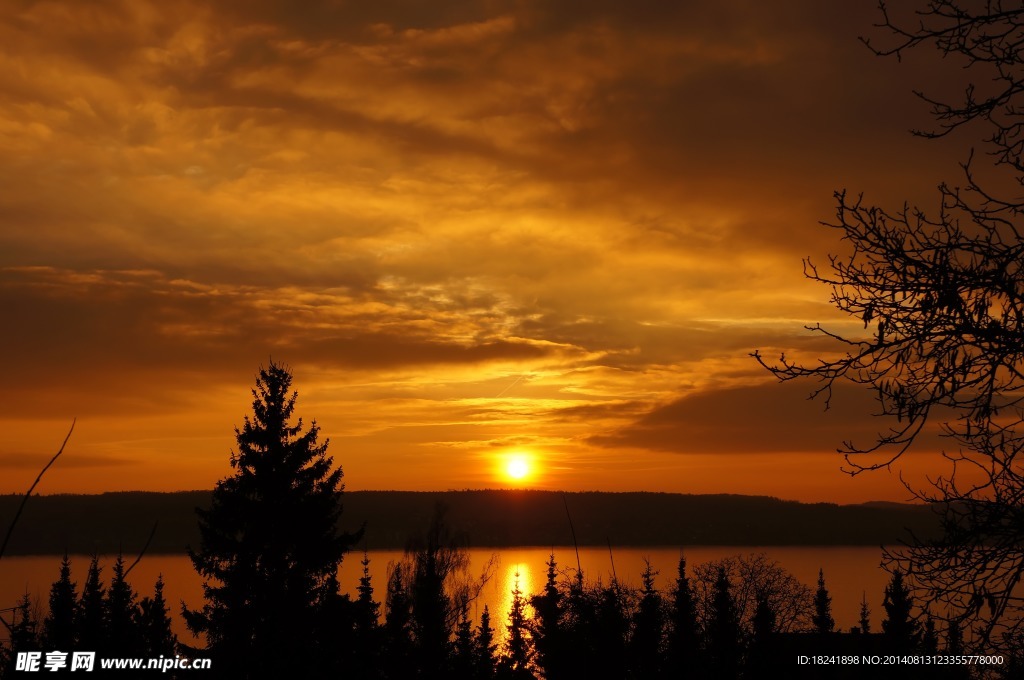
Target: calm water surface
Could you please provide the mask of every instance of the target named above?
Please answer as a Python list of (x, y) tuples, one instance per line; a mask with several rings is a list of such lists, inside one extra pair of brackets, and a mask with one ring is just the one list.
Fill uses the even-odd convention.
[[(823, 568), (833, 602), (833, 613), (837, 626), (846, 629), (857, 623), (862, 595), (866, 593), (872, 616), (872, 628), (878, 630), (881, 622), (883, 590), (890, 576), (879, 567), (880, 551), (877, 547), (772, 547), (701, 546), (685, 548), (689, 575), (698, 564), (730, 556), (764, 552), (810, 588), (816, 587), (818, 568)], [(543, 587), (551, 548), (470, 549), (470, 574), (476, 578), (494, 554), (498, 565), (473, 607), (476, 618), (487, 604), (495, 628), (503, 629), (511, 603), (511, 592), (518, 572), (520, 588), (527, 596)], [(193, 609), (203, 605), (201, 582), (185, 555), (146, 555), (128, 577), (140, 596), (151, 595), (158, 575), (164, 575), (165, 595), (174, 616), (175, 631), (184, 642), (192, 640), (180, 617), (181, 601)], [(51, 584), (59, 575), (60, 558), (53, 556), (7, 557), (0, 561), (0, 610), (12, 606), (27, 591), (40, 606), (43, 616)], [(674, 583), (680, 551), (676, 548), (616, 548), (613, 553), (615, 574), (624, 585), (639, 587), (646, 557), (659, 572), (655, 586), (666, 592)], [(610, 582), (612, 563), (607, 548), (586, 547), (579, 550), (580, 563), (588, 581)], [(384, 600), (388, 564), (402, 559), (402, 551), (371, 551), (369, 555), (376, 600)], [(342, 588), (354, 594), (361, 572), (362, 553), (351, 553), (345, 558), (339, 575)], [(576, 556), (572, 546), (553, 548), (560, 569), (576, 569)], [(91, 557), (71, 555), (73, 579), (81, 589)], [(101, 558), (103, 580), (108, 582), (113, 556)]]

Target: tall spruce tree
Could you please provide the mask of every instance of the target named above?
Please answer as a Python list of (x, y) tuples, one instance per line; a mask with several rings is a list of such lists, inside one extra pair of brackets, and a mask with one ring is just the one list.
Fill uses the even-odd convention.
[(834, 632), (835, 624), (831, 609), (832, 599), (826, 587), (825, 581), (823, 573), (823, 569), (819, 568), (819, 573), (816, 592), (814, 598), (815, 612), (813, 616), (813, 624), (815, 632), (822, 634), (826, 634)]
[(48, 650), (68, 651), (75, 648), (75, 622), (78, 606), (76, 584), (71, 579), (71, 564), (66, 552), (61, 564), (58, 580), (52, 584), (49, 597), (49, 610), (43, 624), (43, 644)]
[(458, 623), (456, 627), (452, 671), (452, 678), (474, 678), (476, 665), (476, 649), (471, 620), (470, 620), (468, 603), (461, 603)]
[(627, 677), (627, 641), (629, 626), (629, 613), (632, 608), (628, 593), (613, 575), (607, 587), (602, 587), (599, 581), (592, 595), (594, 606), (591, 652), (594, 663), (608, 677)]
[(756, 603), (752, 621), (752, 633), (749, 645), (745, 669), (745, 677), (764, 678), (771, 677), (771, 670), (774, 666), (777, 670), (778, 652), (773, 647), (775, 634), (777, 633), (777, 616), (766, 593), (762, 592), (756, 594)]
[(554, 553), (552, 552), (547, 563), (546, 581), (543, 592), (532, 596), (529, 600), (535, 615), (528, 623), (534, 643), (536, 655), (535, 660), (547, 680), (561, 680), (572, 677), (573, 665), (567, 654), (565, 629), (563, 624), (564, 608), (563, 595), (557, 582), (558, 572)]
[(199, 610), (182, 609), (189, 630), (206, 638), (207, 646), (203, 653), (212, 658), (223, 678), (318, 677), (332, 664), (321, 656), (342, 652), (316, 642), (325, 607), (337, 596), (337, 572), (344, 555), (358, 537), (337, 530), (342, 508), (342, 471), (327, 454), (328, 442), (318, 443), (319, 429), (314, 420), (304, 433), (302, 420), (291, 423), (298, 393), (291, 391), (292, 376), (286, 367), (273, 362), (259, 373), (253, 393), (253, 418), (246, 416), (242, 428), (235, 430), (237, 447), (229, 462), (235, 473), (217, 482), (209, 510), (199, 510), (200, 547), (188, 552), (195, 569), (204, 579), (205, 606)]
[(105, 590), (101, 578), (102, 569), (97, 556), (92, 556), (78, 606), (75, 626), (77, 642), (79, 649), (103, 653), (107, 651), (106, 643), (107, 635), (107, 619), (105, 601)]
[(145, 655), (152, 658), (161, 656), (170, 657), (174, 655), (177, 647), (177, 638), (172, 629), (170, 616), (163, 593), (164, 585), (161, 573), (155, 583), (153, 597), (144, 597), (139, 603), (137, 614), (137, 625), (140, 634)]
[(353, 653), (350, 665), (345, 674), (354, 678), (380, 678), (381, 669), (380, 657), (383, 638), (380, 622), (380, 603), (374, 600), (374, 589), (369, 568), (370, 562), (368, 554), (364, 549), (364, 556), (361, 564), (363, 568), (357, 589), (358, 594), (353, 606)]
[(125, 577), (125, 567), (123, 556), (119, 554), (112, 568), (111, 582), (107, 591), (105, 603), (107, 627), (107, 645), (110, 650), (124, 656), (134, 656), (142, 653), (143, 642), (137, 625), (138, 615), (137, 595)]
[(882, 623), (882, 630), (893, 653), (905, 653), (915, 650), (919, 642), (920, 634), (919, 625), (912, 615), (913, 601), (909, 590), (904, 581), (904, 574), (899, 570), (895, 570), (889, 583), (885, 588), (883, 604), (886, 616)]
[(525, 609), (526, 601), (519, 586), (520, 574), (516, 571), (512, 595), (512, 599), (507, 627), (508, 636), (505, 643), (505, 650), (498, 664), (498, 676), (505, 679), (514, 680), (530, 679), (535, 677), (530, 667), (533, 656), (533, 651), (528, 634), (526, 623), (527, 617)]
[(384, 645), (383, 664), (386, 677), (413, 677), (416, 668), (413, 635), (412, 598), (406, 583), (411, 580), (412, 565), (405, 560), (389, 565), (389, 570), (385, 601), (385, 620), (383, 629)]
[(497, 646), (494, 640), (494, 630), (491, 626), (488, 606), (484, 605), (479, 626), (477, 627), (475, 640), (476, 648), (476, 678), (493, 678), (496, 670), (496, 654)]
[(12, 621), (10, 629), (10, 647), (13, 652), (38, 650), (40, 645), (38, 620), (36, 614), (36, 609), (29, 594), (25, 593), (19, 600), (12, 613)]
[(0, 630), (9, 635), (6, 646), (0, 642), (0, 679), (15, 677), (23, 677), (23, 674), (16, 671), (16, 661), (18, 652), (40, 651), (40, 642), (38, 622), (34, 605), (29, 594), (25, 593), (19, 600), (15, 607), (9, 611), (10, 619), (4, 619), (5, 627)]
[(719, 566), (714, 584), (710, 610), (707, 624), (708, 652), (712, 676), (717, 679), (728, 680), (738, 677), (741, 637), (739, 615), (729, 579), (724, 566)]
[(670, 677), (679, 677), (688, 669), (693, 671), (693, 675), (699, 676), (702, 664), (695, 598), (686, 570), (685, 556), (680, 556), (678, 564), (678, 575), (674, 587), (670, 593), (670, 604), (666, 667), (667, 673)]
[(633, 618), (632, 633), (629, 643), (630, 666), (635, 677), (650, 678), (658, 676), (661, 669), (665, 616), (662, 595), (655, 589), (654, 580), (658, 572), (653, 569), (649, 561), (645, 559), (645, 568), (641, 575), (642, 589), (640, 600)]

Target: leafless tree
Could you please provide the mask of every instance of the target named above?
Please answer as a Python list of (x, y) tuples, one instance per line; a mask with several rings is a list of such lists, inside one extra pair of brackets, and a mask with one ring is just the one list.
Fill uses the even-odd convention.
[(831, 287), (831, 301), (837, 308), (864, 323), (864, 334), (853, 337), (815, 325), (808, 329), (837, 341), (838, 353), (808, 364), (782, 356), (774, 363), (755, 351), (754, 357), (781, 380), (808, 378), (819, 381), (812, 395), (829, 402), (836, 381), (860, 384), (875, 392), (880, 415), (896, 418), (873, 442), (843, 442), (849, 472), (888, 468), (929, 431), (940, 432), (947, 465), (936, 466), (928, 485), (907, 487), (919, 499), (933, 503), (941, 515), (942, 536), (933, 540), (910, 539), (904, 548), (887, 553), (889, 566), (902, 568), (932, 614), (973, 624), (980, 642), (997, 642), (1023, 629), (1024, 525), (1024, 225), (1024, 108), (1024, 8), (1018, 3), (933, 0), (911, 17), (897, 18), (883, 1), (880, 6), (888, 44), (864, 40), (877, 54), (901, 56), (907, 50), (930, 45), (965, 67), (970, 80), (961, 99), (947, 103), (918, 92), (931, 106), (938, 128), (917, 133), (937, 138), (969, 125), (984, 128), (983, 150), (991, 156), (994, 175), (981, 182), (975, 173), (974, 154), (963, 163), (964, 187), (939, 186), (939, 206), (931, 215), (906, 205), (894, 211), (864, 204), (861, 198), (837, 191), (837, 218), (825, 225), (837, 229), (849, 253), (830, 257), (827, 269), (805, 260), (805, 276)]
[(809, 587), (801, 583), (780, 565), (762, 552), (725, 558), (698, 565), (695, 569), (692, 581), (699, 616), (705, 625), (714, 595), (714, 585), (720, 568), (724, 568), (739, 616), (741, 629), (748, 636), (752, 634), (754, 617), (759, 597), (765, 599), (776, 616), (776, 629), (781, 632), (792, 632), (810, 629), (814, 609), (812, 592)]

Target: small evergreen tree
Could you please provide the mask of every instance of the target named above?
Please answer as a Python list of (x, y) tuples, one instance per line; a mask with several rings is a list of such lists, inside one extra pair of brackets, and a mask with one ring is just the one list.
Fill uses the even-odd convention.
[(820, 567), (816, 592), (814, 598), (814, 603), (815, 611), (812, 622), (816, 633), (822, 634), (826, 634), (834, 632), (835, 622), (833, 618), (831, 609), (832, 599), (826, 587), (823, 571)]
[(754, 678), (770, 677), (769, 669), (774, 666), (773, 639), (776, 632), (777, 616), (766, 593), (761, 592), (756, 595), (756, 605), (752, 620), (752, 633), (746, 668), (746, 676)]
[(383, 665), (386, 676), (390, 678), (411, 677), (415, 674), (415, 665), (413, 655), (412, 622), (412, 599), (406, 584), (411, 578), (411, 565), (405, 561), (389, 565), (388, 583), (386, 592), (385, 607)]
[(139, 602), (136, 625), (139, 631), (144, 655), (155, 659), (160, 656), (171, 657), (177, 652), (177, 638), (172, 629), (172, 623), (163, 593), (164, 583), (161, 573), (155, 583), (153, 597), (145, 597)]
[(369, 569), (370, 561), (368, 555), (364, 550), (364, 557), (361, 563), (363, 569), (357, 589), (356, 612), (355, 626), (357, 631), (361, 631), (365, 634), (372, 634), (379, 626), (380, 605), (373, 598), (374, 589)]
[(494, 640), (494, 632), (491, 626), (488, 606), (486, 604), (481, 615), (481, 620), (476, 632), (475, 642), (476, 650), (476, 677), (481, 679), (494, 677), (496, 669), (496, 654), (497, 646)]
[[(962, 627), (960, 622), (954, 617), (950, 617), (947, 623), (945, 637), (944, 654), (951, 656), (959, 656), (965, 653)], [(946, 668), (941, 677), (949, 680), (967, 680), (972, 676), (969, 666), (961, 665)], [(1021, 673), (1013, 674), (1006, 672), (1013, 661), (1009, 660), (1004, 669), (1004, 677), (1021, 677)], [(1019, 647), (1024, 648), (1024, 646), (1018, 645)]]
[(40, 646), (38, 623), (36, 612), (29, 594), (25, 593), (19, 601), (13, 613), (10, 635), (11, 648), (15, 651), (38, 650)]
[(713, 677), (720, 680), (730, 680), (737, 677), (740, 652), (741, 635), (738, 611), (731, 590), (731, 586), (724, 566), (719, 566), (714, 585), (707, 629), (709, 661), (711, 665)]
[(76, 648), (75, 622), (78, 608), (78, 599), (76, 583), (71, 580), (71, 564), (66, 552), (62, 560), (58, 580), (52, 584), (49, 597), (49, 611), (43, 622), (43, 646), (49, 650), (69, 651)]
[(553, 551), (547, 563), (547, 576), (543, 592), (532, 596), (530, 602), (534, 612), (534, 617), (529, 624), (536, 654), (536, 662), (547, 680), (563, 680), (571, 677), (571, 664), (566, 655), (566, 642), (563, 624), (563, 595), (557, 584), (557, 564)]
[(600, 664), (599, 643), (601, 636), (601, 629), (598, 624), (598, 599), (592, 589), (587, 587), (582, 571), (577, 570), (574, 578), (570, 580), (565, 599), (564, 636), (565, 644), (564, 648), (567, 659), (576, 677), (595, 677), (603, 671)]
[(107, 634), (107, 610), (105, 600), (106, 592), (101, 579), (102, 569), (99, 565), (98, 557), (94, 556), (91, 560), (83, 587), (77, 612), (76, 629), (76, 637), (79, 649), (104, 653), (108, 651), (106, 646)]
[(28, 593), (25, 593), (11, 612), (11, 618), (9, 626), (9, 647), (0, 646), (0, 678), (15, 677), (16, 657), (18, 652), (35, 651), (40, 651), (40, 641), (38, 621), (35, 609)]
[(236, 430), (237, 452), (230, 457), (233, 474), (217, 483), (209, 510), (199, 510), (200, 548), (188, 552), (195, 569), (204, 579), (205, 606), (198, 610), (182, 609), (188, 629), (207, 640), (206, 654), (218, 668), (227, 669), (241, 678), (311, 676), (334, 663), (323, 655), (335, 656), (343, 652), (319, 643), (318, 626), (325, 621), (324, 611), (338, 597), (336, 576), (342, 558), (358, 537), (337, 531), (341, 513), (342, 471), (327, 454), (328, 442), (318, 443), (319, 428), (314, 420), (304, 432), (302, 419), (292, 424), (297, 394), (291, 391), (292, 376), (286, 367), (271, 362), (269, 368), (260, 370), (253, 393), (253, 418), (246, 416), (242, 428)]
[(870, 621), (870, 611), (866, 597), (866, 592), (862, 592), (862, 601), (860, 606), (859, 621), (860, 631), (865, 634), (869, 634), (871, 626)]
[(661, 594), (654, 588), (654, 578), (656, 574), (649, 561), (645, 559), (645, 568), (641, 575), (642, 587), (640, 600), (633, 620), (632, 633), (629, 645), (631, 670), (636, 677), (647, 678), (655, 677), (661, 672), (662, 644), (664, 632), (664, 614)]
[(593, 597), (596, 606), (593, 626), (592, 657), (597, 666), (609, 677), (625, 677), (627, 672), (627, 641), (631, 606), (628, 592), (622, 587), (614, 576), (607, 587), (602, 587), (599, 582)]
[(519, 586), (520, 576), (516, 571), (512, 596), (512, 600), (507, 627), (508, 635), (505, 645), (505, 650), (498, 664), (498, 677), (521, 680), (535, 677), (530, 669), (532, 654), (526, 623), (525, 607), (526, 603)]
[(476, 661), (476, 647), (472, 624), (469, 615), (468, 603), (462, 602), (460, 609), (459, 620), (456, 627), (452, 678), (465, 678), (469, 679), (475, 677)]
[(357, 589), (357, 598), (353, 605), (354, 619), (354, 654), (350, 666), (344, 673), (357, 678), (371, 678), (378, 677), (380, 673), (380, 665), (379, 658), (383, 641), (380, 623), (380, 604), (374, 600), (374, 590), (369, 569), (370, 561), (366, 551), (361, 562), (363, 569)]
[(921, 638), (921, 653), (928, 655), (938, 655), (938, 633), (937, 633), (934, 620), (929, 611), (926, 615), (924, 629)]
[(135, 656), (142, 653), (142, 641), (136, 624), (139, 617), (137, 607), (137, 596), (125, 577), (125, 567), (123, 556), (119, 554), (113, 566), (111, 580), (104, 603), (107, 628), (107, 648), (120, 656)]
[(906, 653), (916, 649), (919, 637), (919, 626), (912, 616), (913, 602), (909, 591), (904, 582), (903, 573), (897, 569), (885, 589), (883, 604), (886, 616), (882, 623), (882, 630), (889, 643), (892, 653)]
[(670, 625), (668, 634), (667, 657), (666, 665), (669, 677), (679, 677), (688, 669), (693, 670), (694, 675), (699, 675), (702, 664), (695, 598), (686, 571), (686, 558), (681, 555), (678, 565), (678, 575), (671, 593)]
[(946, 633), (946, 645), (945, 652), (947, 655), (956, 656), (963, 654), (964, 650), (963, 632), (960, 622), (954, 618), (950, 618)]

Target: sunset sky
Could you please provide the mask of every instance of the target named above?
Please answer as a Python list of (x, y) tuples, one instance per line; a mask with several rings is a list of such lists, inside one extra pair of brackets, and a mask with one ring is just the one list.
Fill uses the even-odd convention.
[[(331, 0), (188, 2), (13, 2), (0, 9), (0, 428), (0, 492), (23, 492), (78, 417), (67, 452), (38, 488), (41, 493), (210, 488), (228, 472), (234, 429), (249, 411), (255, 373), (272, 358), (293, 368), (300, 416), (318, 421), (350, 489), (457, 489), (524, 485), (544, 489), (754, 493), (801, 500), (850, 502), (908, 497), (893, 474), (846, 477), (834, 449), (845, 439), (866, 442), (882, 424), (868, 417), (871, 396), (849, 391), (830, 412), (805, 399), (812, 385), (778, 385), (748, 354), (815, 356), (834, 348), (802, 330), (808, 322), (856, 333), (829, 305), (829, 290), (803, 279), (801, 259), (843, 251), (836, 232), (818, 224), (834, 216), (833, 191), (843, 188), (894, 208), (906, 200), (934, 208), (940, 181), (957, 182), (970, 134), (936, 142), (914, 138), (907, 130), (930, 125), (928, 109), (911, 91), (954, 92), (960, 65), (921, 53), (899, 61), (874, 57), (857, 36), (884, 38), (872, 0), (647, 2), (514, 0), (348, 3)], [(501, 474), (504, 461), (518, 454), (532, 467), (519, 481)]]

